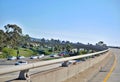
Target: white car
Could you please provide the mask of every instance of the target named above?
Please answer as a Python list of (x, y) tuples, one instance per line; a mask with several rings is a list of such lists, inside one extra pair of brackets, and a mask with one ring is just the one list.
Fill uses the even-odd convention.
[(11, 56), (6, 59), (8, 60), (13, 60), (18, 59), (14, 56)]
[(38, 56), (38, 58), (42, 58), (46, 55), (42, 54)]
[(14, 64), (17, 65), (21, 65), (28, 64), (27, 61), (24, 61), (20, 60), (22, 61), (18, 61)]
[(73, 64), (77, 62), (76, 60), (69, 60), (68, 62), (71, 64)]
[(19, 56), (16, 58), (21, 59), (26, 58), (23, 56)]
[(30, 59), (37, 59), (39, 57), (37, 56), (31, 56)]
[(60, 57), (56, 54), (51, 54), (50, 57)]

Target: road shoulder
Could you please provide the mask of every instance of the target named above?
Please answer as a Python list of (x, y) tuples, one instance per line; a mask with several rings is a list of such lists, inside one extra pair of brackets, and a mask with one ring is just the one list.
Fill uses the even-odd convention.
[[(75, 76), (71, 77), (73, 78), (68, 79), (65, 81), (62, 82), (102, 82), (107, 73), (108, 72), (103, 70), (105, 70), (105, 68), (104, 67), (109, 64), (108, 63), (112, 58), (114, 60), (112, 53), (110, 52), (109, 54), (105, 59), (91, 67), (84, 71)], [(100, 76), (99, 78), (99, 73), (105, 73), (101, 75), (103, 76), (102, 77)], [(107, 70), (108, 70), (110, 69), (106, 69)], [(92, 79), (95, 78), (97, 79)], [(95, 81), (98, 80), (100, 81)]]

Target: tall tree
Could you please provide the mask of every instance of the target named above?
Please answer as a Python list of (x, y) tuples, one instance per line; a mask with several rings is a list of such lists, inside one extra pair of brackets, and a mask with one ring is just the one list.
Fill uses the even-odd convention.
[(19, 45), (20, 41), (20, 38), (22, 34), (22, 29), (18, 26), (15, 24), (8, 24), (5, 26), (3, 27), (5, 28), (7, 37), (6, 37), (8, 42), (8, 46), (14, 48)]
[(66, 45), (66, 50), (69, 51), (71, 50), (72, 46), (69, 44)]
[(6, 44), (6, 35), (3, 30), (0, 29), (0, 51), (1, 49), (1, 48), (5, 46)]
[(4, 40), (4, 31), (2, 30), (0, 30), (0, 45)]
[(27, 33), (26, 35), (22, 35), (21, 38), (20, 46), (21, 45), (23, 47), (29, 47), (30, 45), (29, 44), (31, 40), (30, 41), (30, 37)]

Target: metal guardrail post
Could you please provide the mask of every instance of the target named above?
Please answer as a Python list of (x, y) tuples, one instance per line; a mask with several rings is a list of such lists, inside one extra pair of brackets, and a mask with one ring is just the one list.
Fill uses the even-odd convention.
[(83, 61), (87, 60), (86, 59), (85, 57), (80, 59)]
[(69, 66), (69, 62), (68, 61), (64, 61), (62, 64), (62, 67), (68, 67)]
[(30, 79), (29, 70), (30, 69), (28, 69), (20, 71), (18, 79), (22, 80), (26, 80)]
[(90, 56), (93, 58), (95, 58), (95, 55), (92, 55), (94, 56)]

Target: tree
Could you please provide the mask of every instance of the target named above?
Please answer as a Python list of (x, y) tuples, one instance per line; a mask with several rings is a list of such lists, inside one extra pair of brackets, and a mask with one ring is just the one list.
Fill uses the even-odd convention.
[(30, 44), (31, 39), (30, 41), (30, 37), (27, 33), (26, 35), (21, 36), (21, 43), (20, 43), (22, 47), (30, 47), (29, 42)]
[(69, 52), (71, 49), (72, 48), (70, 44), (67, 44), (66, 46), (66, 50)]
[(4, 40), (4, 31), (2, 30), (0, 30), (0, 45)]
[(4, 47), (6, 43), (5, 44), (6, 40), (6, 35), (3, 30), (0, 29), (0, 49), (1, 51), (2, 47)]
[(7, 43), (8, 46), (14, 48), (19, 45), (20, 41), (21, 38), (20, 38), (22, 34), (22, 29), (18, 26), (15, 24), (8, 24), (5, 26), (4, 27), (6, 31), (5, 34), (6, 32), (6, 38), (8, 42)]

